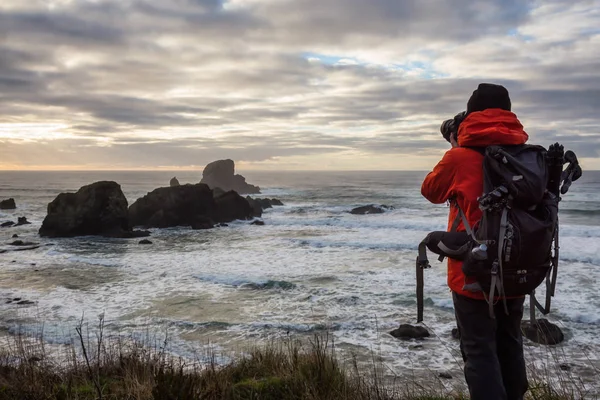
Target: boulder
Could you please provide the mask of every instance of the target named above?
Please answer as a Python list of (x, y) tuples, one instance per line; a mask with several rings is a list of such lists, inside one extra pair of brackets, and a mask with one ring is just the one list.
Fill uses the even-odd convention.
[(218, 222), (229, 222), (235, 220), (243, 220), (250, 219), (253, 214), (253, 209), (247, 200), (234, 191), (229, 191), (215, 199), (217, 206), (217, 212), (214, 219)]
[(408, 324), (401, 324), (398, 328), (390, 332), (391, 335), (396, 338), (405, 340), (410, 339), (420, 339), (431, 336), (430, 335), (426, 328), (419, 326), (415, 326)]
[(371, 204), (371, 205), (362, 206), (358, 207), (355, 208), (350, 211), (351, 214), (359, 215), (374, 214), (378, 214), (383, 213), (386, 211), (393, 209), (393, 207), (391, 207), (384, 205), (375, 205)]
[(248, 202), (234, 191), (227, 192), (215, 198), (211, 189), (205, 184), (187, 184), (178, 186), (158, 188), (133, 203), (129, 209), (129, 218), (132, 226), (140, 226), (162, 228), (180, 226), (188, 226), (194, 229), (207, 229), (212, 228), (216, 222), (228, 222), (238, 219), (249, 219), (252, 215), (252, 210)]
[(173, 177), (170, 181), (170, 185), (171, 187), (176, 186), (180, 186), (180, 184), (176, 177)]
[(4, 200), (0, 201), (0, 209), (16, 209), (16, 204), (14, 199), (12, 198), (11, 198)]
[(230, 159), (218, 160), (210, 163), (204, 168), (203, 175), (201, 182), (207, 184), (210, 188), (214, 188), (218, 187), (222, 189), (226, 192), (233, 190), (240, 194), (251, 194), (260, 193), (260, 188), (256, 186), (247, 183), (245, 178), (241, 175), (235, 173), (235, 166), (234, 161)]
[(280, 200), (276, 199), (260, 198), (253, 198), (247, 195), (246, 199), (252, 207), (254, 212), (253, 216), (257, 217), (261, 217), (264, 210), (271, 208), (274, 206), (283, 206), (283, 204)]
[(541, 344), (550, 345), (558, 344), (564, 341), (564, 335), (560, 328), (557, 325), (553, 324), (546, 319), (538, 319), (533, 324), (529, 321), (523, 321), (521, 326), (523, 335), (533, 342)]
[(11, 227), (15, 225), (16, 224), (12, 221), (7, 221), (5, 222), (1, 224), (0, 223), (0, 227), (4, 228), (7, 227)]
[(271, 205), (274, 206), (283, 206), (284, 204), (280, 200), (273, 198), (271, 200), (270, 198)]
[(18, 217), (17, 222), (14, 226), (19, 226), (24, 225), (31, 224), (27, 219), (26, 217)]
[(97, 235), (113, 237), (129, 237), (137, 235), (129, 227), (127, 201), (118, 183), (110, 181), (100, 181), (80, 188), (76, 193), (60, 193), (48, 206), (48, 212), (39, 231), (40, 236), (51, 237), (69, 237), (91, 235)]
[(258, 201), (254, 199), (247, 195), (246, 199), (250, 205), (252, 209), (252, 216), (255, 217), (260, 217), (262, 216), (263, 208), (259, 201)]
[(264, 226), (265, 224), (265, 222), (261, 220), (255, 220), (250, 224), (253, 225)]
[(139, 241), (139, 244), (144, 245), (148, 245), (153, 243), (153, 242), (147, 239), (142, 239), (144, 240)]

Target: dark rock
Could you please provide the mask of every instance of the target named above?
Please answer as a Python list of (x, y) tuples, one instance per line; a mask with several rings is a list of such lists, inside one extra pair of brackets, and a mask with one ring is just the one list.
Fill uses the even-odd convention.
[(26, 217), (18, 217), (17, 224), (14, 226), (17, 226), (31, 224), (27, 219)]
[(559, 368), (564, 371), (569, 371), (571, 370), (573, 365), (571, 364), (565, 363), (561, 363), (560, 365), (559, 363)]
[(415, 344), (417, 345), (413, 345), (409, 346), (409, 350), (420, 350), (424, 349), (424, 346), (420, 344)]
[(16, 209), (16, 204), (14, 199), (12, 198), (8, 198), (10, 199), (0, 201), (0, 209), (5, 209), (3, 210), (10, 209)]
[(390, 332), (391, 335), (396, 338), (405, 340), (408, 339), (420, 339), (431, 336), (430, 335), (426, 328), (419, 326), (415, 326), (408, 324), (401, 324), (398, 328)]
[(12, 302), (12, 300), (8, 300), (4, 303), (7, 304), (11, 304)]
[(377, 206), (373, 204), (354, 208), (349, 212), (352, 214), (359, 215), (374, 214), (378, 214), (383, 213), (386, 211), (393, 209), (393, 207), (389, 207), (385, 205), (381, 205)]
[(13, 238), (17, 238), (20, 237), (16, 234), (13, 234), (12, 237)]
[(437, 375), (441, 378), (446, 379), (452, 379), (452, 375), (446, 372), (441, 372)]
[(22, 298), (13, 298), (12, 301), (17, 302), (22, 300)]
[(139, 199), (129, 208), (129, 218), (132, 226), (140, 226), (162, 228), (180, 226), (190, 226), (194, 229), (203, 229), (212, 228), (216, 222), (228, 222), (238, 219), (249, 219), (252, 215), (252, 211), (248, 201), (233, 191), (227, 192), (214, 199), (212, 190), (206, 184), (187, 184), (173, 187), (158, 188)]
[(213, 191), (213, 197), (215, 198), (219, 197), (227, 192), (219, 187), (216, 187), (212, 189)]
[(34, 302), (27, 300), (22, 300), (15, 303), (18, 305), (28, 305), (35, 304)]
[(29, 242), (25, 242), (21, 240), (16, 240), (11, 243), (10, 244), (10, 245), (15, 246), (36, 246), (39, 244), (37, 243)]
[(75, 193), (61, 193), (48, 206), (48, 213), (39, 231), (40, 236), (53, 237), (69, 237), (91, 235), (98, 235), (114, 237), (126, 237), (131, 233), (128, 217), (127, 201), (118, 183), (109, 181), (101, 181), (82, 187)]
[(210, 218), (204, 217), (198, 217), (191, 225), (191, 229), (198, 230), (211, 229), (214, 227), (214, 223)]
[(560, 328), (557, 325), (553, 324), (546, 319), (539, 319), (533, 324), (528, 321), (523, 321), (521, 326), (523, 334), (526, 337), (530, 340), (536, 343), (548, 345), (553, 345), (561, 343), (564, 339), (564, 335)]
[(255, 217), (260, 217), (262, 216), (263, 208), (259, 201), (258, 201), (254, 199), (247, 195), (246, 199), (250, 205), (252, 209), (252, 216)]
[(148, 227), (163, 228), (179, 226), (190, 226), (201, 217), (206, 217), (215, 213), (217, 207), (212, 192), (208, 186), (203, 184), (197, 184), (195, 185), (187, 184), (178, 186), (157, 188), (143, 197), (136, 200), (129, 208), (129, 219), (132, 226), (143, 226)]
[(215, 200), (217, 207), (217, 212), (213, 219), (217, 222), (230, 222), (236, 220), (245, 220), (251, 218), (253, 211), (251, 206), (246, 199), (234, 191), (229, 191), (218, 197)]
[(234, 161), (230, 159), (219, 160), (209, 163), (205, 168), (203, 172), (203, 177), (200, 183), (204, 183), (208, 185), (212, 188), (218, 187), (227, 192), (228, 191), (233, 190), (240, 194), (249, 194), (260, 193), (260, 188), (256, 186), (248, 184), (243, 176), (235, 174), (235, 165)]
[(459, 328), (453, 328), (451, 332), (452, 339), (453, 338), (459, 340), (460, 340), (460, 333), (458, 329)]
[(153, 244), (153, 242), (147, 239), (142, 239), (144, 240), (139, 241), (139, 244), (146, 245)]
[(15, 223), (11, 221), (6, 221), (8, 222), (5, 222), (1, 224), (0, 223), (0, 227), (4, 228), (6, 227), (10, 227), (15, 225)]
[(280, 200), (273, 198), (274, 199), (270, 199), (272, 205), (275, 206), (283, 206), (284, 204)]
[(265, 222), (261, 220), (255, 220), (250, 224), (253, 225), (257, 225), (261, 226), (265, 225)]
[(180, 186), (180, 184), (176, 177), (173, 177), (170, 181), (170, 185), (171, 187), (176, 186)]

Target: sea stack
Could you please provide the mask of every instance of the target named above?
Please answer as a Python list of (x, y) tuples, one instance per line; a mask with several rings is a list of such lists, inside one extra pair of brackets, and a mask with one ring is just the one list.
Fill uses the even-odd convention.
[(11, 198), (4, 200), (0, 201), (0, 209), (5, 209), (3, 210), (12, 209), (16, 209), (16, 203), (14, 199), (12, 198)]
[(255, 194), (260, 193), (260, 188), (256, 186), (247, 183), (245, 178), (241, 175), (235, 173), (235, 164), (233, 160), (229, 159), (219, 160), (210, 163), (204, 168), (203, 175), (201, 182), (206, 184), (212, 189), (219, 188), (226, 192), (233, 190), (239, 194)]

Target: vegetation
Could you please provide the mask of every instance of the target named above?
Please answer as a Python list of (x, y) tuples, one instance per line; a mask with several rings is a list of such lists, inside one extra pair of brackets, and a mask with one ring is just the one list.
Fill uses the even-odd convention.
[[(347, 366), (340, 363), (327, 336), (315, 336), (306, 346), (296, 340), (282, 340), (255, 348), (227, 363), (218, 362), (214, 354), (205, 362), (192, 362), (171, 355), (165, 351), (166, 342), (153, 346), (119, 338), (105, 339), (102, 334), (104, 324), (101, 320), (99, 332), (91, 340), (89, 333), (83, 332), (81, 324), (76, 330), (78, 335), (77, 344), (69, 347), (69, 356), (60, 362), (45, 354), (43, 341), (38, 340), (36, 346), (19, 334), (11, 338), (11, 345), (0, 350), (0, 400), (27, 400), (158, 399), (162, 400), (189, 399), (258, 399), (271, 400), (280, 399), (367, 400), (418, 399), (426, 400), (445, 399), (467, 399), (465, 394), (445, 392), (413, 382), (385, 382), (377, 368), (361, 371), (356, 361)], [(548, 385), (534, 381), (528, 397), (535, 400), (571, 399), (576, 396), (562, 394)]]

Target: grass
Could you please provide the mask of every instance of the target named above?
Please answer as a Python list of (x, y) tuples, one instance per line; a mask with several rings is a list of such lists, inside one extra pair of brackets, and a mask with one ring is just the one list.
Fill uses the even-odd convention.
[[(361, 369), (356, 361), (344, 364), (336, 357), (336, 351), (328, 336), (317, 336), (305, 343), (290, 339), (273, 342), (249, 350), (227, 363), (218, 362), (214, 353), (205, 362), (192, 362), (166, 353), (167, 340), (154, 346), (118, 337), (105, 338), (102, 333), (104, 326), (101, 319), (98, 333), (92, 336), (79, 325), (76, 344), (68, 347), (67, 356), (60, 362), (46, 354), (43, 340), (39, 338), (33, 343), (21, 334), (12, 337), (12, 345), (0, 351), (0, 400), (61, 400), (156, 399), (165, 400), (186, 399), (277, 400), (281, 399), (314, 400), (394, 400), (398, 399), (421, 400), (467, 399), (465, 394), (444, 392), (433, 386), (427, 387), (406, 378), (384, 383), (376, 364), (366, 371)], [(527, 398), (534, 400), (572, 399), (577, 396), (563, 394), (543, 382), (534, 381)]]

